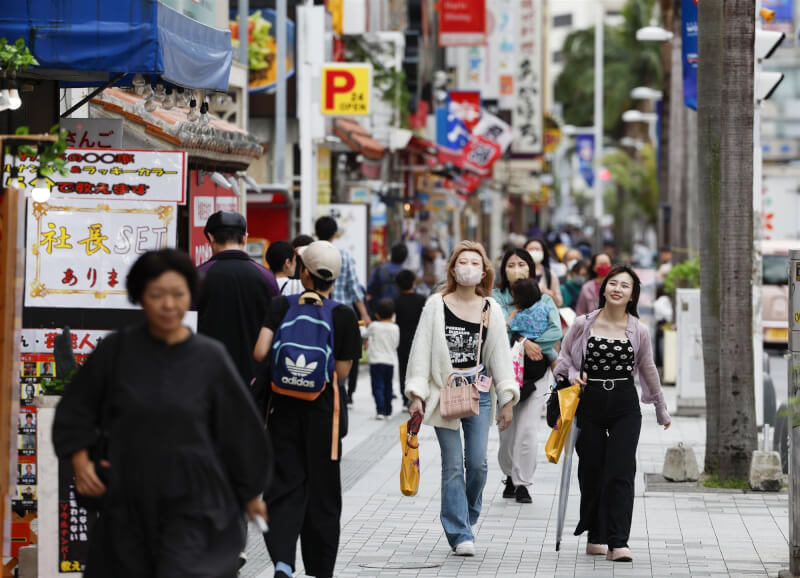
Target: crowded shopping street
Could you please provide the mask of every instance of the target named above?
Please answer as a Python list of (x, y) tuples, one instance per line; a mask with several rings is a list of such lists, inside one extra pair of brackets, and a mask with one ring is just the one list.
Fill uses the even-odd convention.
[(32, 0), (0, 5), (0, 538), (2, 578), (260, 578), (376, 576), (729, 576), (800, 577), (800, 175), (800, 5), (797, 0), (120, 0), (100, 3)]

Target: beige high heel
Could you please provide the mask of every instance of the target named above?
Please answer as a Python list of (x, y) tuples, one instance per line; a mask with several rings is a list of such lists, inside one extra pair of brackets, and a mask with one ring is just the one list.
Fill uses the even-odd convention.
[(598, 544), (587, 542), (586, 551), (586, 555), (607, 555), (607, 546), (604, 544)]
[(624, 547), (619, 548), (609, 549), (605, 559), (617, 562), (632, 562), (632, 553), (630, 548)]

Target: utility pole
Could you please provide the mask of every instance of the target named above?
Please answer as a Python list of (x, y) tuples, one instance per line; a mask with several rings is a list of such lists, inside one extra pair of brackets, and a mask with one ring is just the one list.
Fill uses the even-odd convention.
[(603, 212), (603, 188), (599, 173), (603, 151), (603, 92), (604, 86), (603, 82), (604, 76), (604, 27), (605, 11), (603, 2), (598, 0), (595, 5), (594, 88), (594, 146), (593, 169), (594, 177), (593, 182), (595, 227), (594, 234), (594, 244), (596, 252), (600, 252), (603, 247), (602, 222)]

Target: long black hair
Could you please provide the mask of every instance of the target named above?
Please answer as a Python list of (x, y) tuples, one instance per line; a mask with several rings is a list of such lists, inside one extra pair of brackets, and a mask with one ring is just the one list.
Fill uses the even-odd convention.
[(523, 260), (529, 267), (530, 275), (535, 275), (535, 265), (530, 255), (526, 250), (519, 248), (512, 248), (505, 253), (501, 261), (499, 273), (497, 277), (498, 281), (496, 286), (502, 291), (510, 290), (510, 285), (505, 271), (508, 260), (513, 256), (516, 256)]
[(600, 288), (599, 295), (599, 308), (603, 308), (606, 303), (606, 299), (604, 293), (609, 279), (623, 273), (627, 274), (632, 278), (633, 284), (631, 299), (626, 306), (626, 312), (631, 315), (638, 318), (638, 301), (640, 296), (641, 282), (638, 276), (632, 268), (627, 265), (618, 265), (613, 267), (603, 281)]

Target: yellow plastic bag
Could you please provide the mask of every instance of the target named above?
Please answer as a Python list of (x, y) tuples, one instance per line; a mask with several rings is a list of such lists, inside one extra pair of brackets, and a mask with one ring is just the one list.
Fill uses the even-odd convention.
[(579, 383), (553, 392), (558, 395), (560, 412), (560, 416), (556, 425), (553, 429), (546, 443), (545, 448), (547, 459), (552, 463), (557, 463), (567, 440), (569, 432), (574, 419), (580, 397), (581, 387)]
[(419, 449), (418, 436), (415, 434), (407, 434), (407, 422), (403, 422), (400, 426), (400, 434), (401, 448), (403, 453), (400, 472), (400, 484), (401, 492), (407, 496), (413, 496), (417, 494), (419, 485), (420, 475)]

